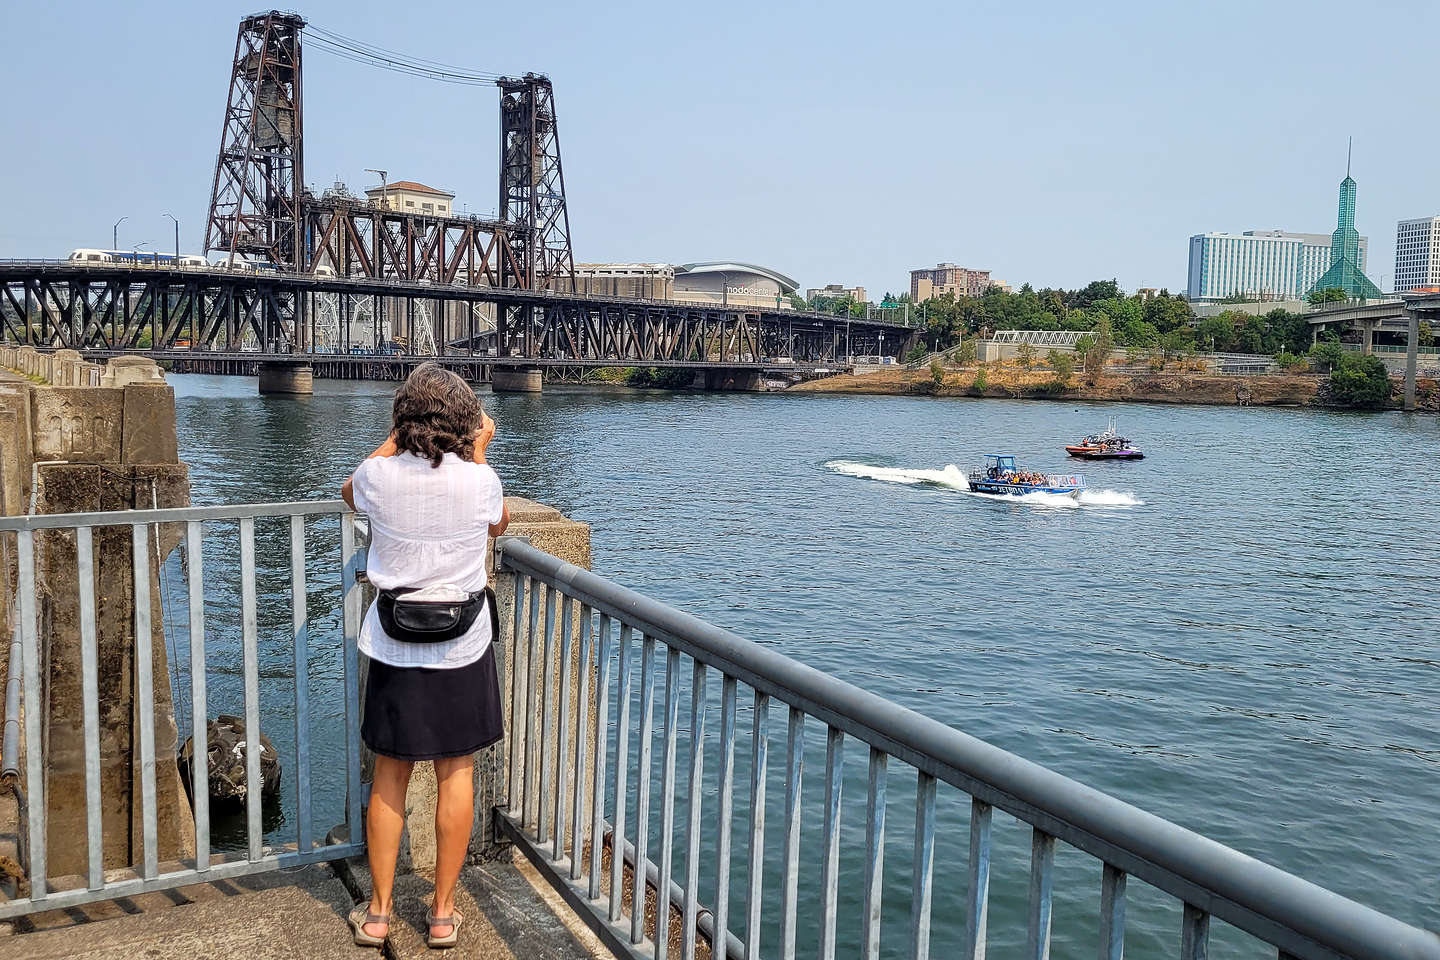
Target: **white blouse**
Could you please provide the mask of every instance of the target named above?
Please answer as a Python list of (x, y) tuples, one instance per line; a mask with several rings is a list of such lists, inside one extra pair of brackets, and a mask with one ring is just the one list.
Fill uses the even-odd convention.
[[(438, 467), (432, 467), (429, 461), (407, 452), (391, 457), (371, 457), (355, 470), (352, 487), (357, 511), (369, 517), (370, 537), (367, 578), (378, 590), (450, 584), (472, 593), (483, 589), (487, 582), (485, 565), (489, 526), (500, 521), (503, 509), (503, 488), (494, 470), (447, 453)], [(467, 633), (450, 641), (420, 644), (398, 641), (385, 634), (373, 602), (361, 625), (357, 648), (369, 657), (397, 667), (457, 668), (473, 663), (484, 654), (492, 640), (489, 610), (483, 611)]]

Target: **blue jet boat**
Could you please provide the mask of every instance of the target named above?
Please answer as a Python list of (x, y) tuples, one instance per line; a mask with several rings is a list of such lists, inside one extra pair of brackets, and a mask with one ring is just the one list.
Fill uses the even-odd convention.
[(968, 480), (971, 491), (979, 493), (1020, 496), (1033, 493), (1045, 493), (1075, 496), (1085, 489), (1086, 483), (1082, 475), (1047, 474), (1017, 469), (1014, 456), (993, 454), (986, 456), (985, 467), (969, 472)]

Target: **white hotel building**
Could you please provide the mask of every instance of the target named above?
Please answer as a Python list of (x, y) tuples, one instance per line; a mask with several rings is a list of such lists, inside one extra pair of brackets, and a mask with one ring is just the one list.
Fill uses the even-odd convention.
[[(1271, 230), (1245, 232), (1240, 234), (1210, 233), (1192, 236), (1190, 240), (1187, 297), (1192, 301), (1219, 300), (1237, 293), (1255, 300), (1301, 300), (1330, 267), (1332, 238), (1325, 234), (1305, 234)], [(1360, 239), (1360, 265), (1363, 271), (1366, 259), (1367, 238)]]
[(1440, 286), (1440, 216), (1399, 221), (1397, 226), (1394, 277), (1394, 292), (1403, 292), (1422, 287)]

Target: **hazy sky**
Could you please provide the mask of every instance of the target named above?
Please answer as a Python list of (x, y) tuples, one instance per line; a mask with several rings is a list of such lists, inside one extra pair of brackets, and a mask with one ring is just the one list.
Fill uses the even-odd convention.
[[(1213, 230), (1331, 231), (1347, 135), (1354, 134), (1359, 232), (1370, 237), (1370, 275), (1389, 289), (1396, 219), (1440, 214), (1440, 146), (1433, 64), (1440, 5), (1429, 3), (1228, 2), (1210, 3), (942, 3), (717, 4), (533, 3), (524, 22), (504, 22), (499, 3), (308, 1), (299, 11), (319, 26), (405, 52), (497, 72), (541, 71), (553, 77), (577, 260), (746, 260), (772, 266), (808, 286), (861, 283), (875, 294), (906, 289), (909, 269), (946, 261), (987, 268), (1007, 283), (1068, 286), (1116, 276), (1123, 286), (1184, 286), (1188, 235)], [(8, 3), (0, 4), (7, 145), (1, 152), (0, 257), (62, 256), (75, 246), (110, 246), (112, 223), (121, 216), (120, 245), (172, 246), (170, 212), (182, 220), (182, 248), (200, 248), (238, 20), (255, 2)], [(340, 177), (357, 190), (377, 183), (367, 167), (454, 190), (473, 213), (494, 211), (497, 191), (497, 91), (400, 76), (340, 60), (310, 47), (305, 70), (306, 178), (321, 187)]]

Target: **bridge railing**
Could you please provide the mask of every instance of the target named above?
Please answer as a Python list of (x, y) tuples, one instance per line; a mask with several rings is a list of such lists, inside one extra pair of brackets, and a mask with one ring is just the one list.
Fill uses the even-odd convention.
[[(932, 908), (939, 894), (951, 909), (963, 889), (964, 942), (937, 955), (984, 958), (988, 943), (1034, 960), (1049, 956), (1059, 877), (1076, 877), (1072, 858), (1057, 866), (1057, 848), (1080, 850), (1095, 870), (1099, 957), (1120, 960), (1126, 937), (1128, 880), (1156, 887), (1173, 907), (1173, 948), (1186, 960), (1209, 956), (1212, 918), (1224, 935), (1288, 958), (1440, 960), (1440, 939), (801, 663), (552, 557), (518, 539), (499, 543), (498, 568), (516, 575), (508, 800), (499, 824), (617, 955), (694, 958), (698, 938), (724, 944), (725, 955), (794, 957), (800, 930), (818, 940), (819, 956), (880, 957), (883, 930), (886, 956), (930, 957)], [(820, 761), (805, 733), (824, 731), (819, 799), (801, 792), (806, 766)], [(784, 708), (782, 778), (771, 777), (772, 706)], [(1000, 930), (989, 923), (992, 866), (1010, 896)], [(1015, 833), (994, 816), (999, 810), (1028, 833), (1014, 850), (996, 842)], [(958, 831), (968, 836), (968, 857), (959, 861), (943, 854)], [(846, 741), (856, 741), (865, 758), (864, 773), (846, 766)], [(738, 780), (748, 780), (748, 811), (736, 835)], [(892, 825), (889, 810), (896, 800), (913, 802), (914, 817)], [(771, 779), (784, 781), (780, 823), (772, 821)], [(737, 719), (748, 715), (750, 731), (737, 763)], [(1018, 903), (1014, 883), (1028, 856), (1028, 884)], [(1153, 942), (1131, 945), (1134, 955), (1160, 955)], [(845, 823), (852, 790), (865, 799)], [(900, 871), (893, 860), (897, 849), (910, 855)]]
[[(13, 596), (23, 702), (23, 768), (8, 744), (0, 778), (23, 781), (26, 896), (0, 900), (0, 919), (354, 855), (362, 852), (357, 637), (360, 615), (355, 517), (339, 500), (290, 503), (2, 517), (0, 531), (16, 569)], [(246, 749), (239, 792), (244, 798), (243, 849), (230, 822), (220, 843), (211, 844), (209, 706), (207, 676), (225, 678), (230, 689), (237, 671), (240, 703), (245, 739), (255, 746), (261, 734), (293, 741), (294, 833), (283, 839), (261, 819), (265, 798), (261, 749)], [(194, 856), (162, 860), (160, 851), (190, 839), (162, 829), (159, 808), (168, 803), (156, 784), (181, 782), (176, 756), (157, 750), (157, 707), (170, 675), (155, 669), (155, 610), (170, 610), (169, 596), (153, 597), (152, 584), (175, 542), (182, 545), (184, 575), (186, 621), (171, 624), (170, 636), (188, 636), (188, 656)], [(324, 764), (344, 776), (344, 835), (330, 842), (316, 823), (311, 796), (311, 701), (317, 694), (344, 711), (337, 758)], [(127, 580), (133, 602), (133, 689), (127, 677), (119, 682), (134, 700), (117, 712), (133, 717), (133, 762), (101, 731), (118, 710), (100, 691), (113, 688), (115, 664), (98, 662), (104, 631), (120, 629), (111, 610), (124, 605)], [(79, 716), (58, 716), (50, 696), (61, 645), (41, 632), (40, 593), (48, 597), (47, 633), (63, 622), (78, 628)], [(267, 676), (290, 658), (295, 682), (288, 702), (268, 680), (262, 703), (259, 629), (288, 598), (290, 651), (283, 658), (264, 657)], [(57, 836), (50, 815), (65, 805), (64, 824), (84, 823), (84, 875), (52, 876), (48, 853)], [(49, 789), (56, 762), (74, 769), (73, 757), (51, 753), (58, 725), (78, 725), (83, 741), (83, 783), (64, 778), (72, 793)], [(118, 762), (133, 770), (134, 817), (123, 816), (115, 834), (107, 835), (105, 814), (124, 799), (102, 793), (102, 778)], [(259, 557), (269, 584), (288, 582), (288, 596), (265, 588), (266, 610), (257, 611), (257, 522), (266, 552)], [(340, 610), (339, 637), (312, 630), (312, 610), (323, 603)], [(134, 864), (107, 862), (106, 850), (133, 848), (132, 829), (138, 834), (139, 856)], [(214, 581), (238, 587), (238, 598), (206, 591)], [(217, 649), (221, 635), (239, 639), (240, 655)], [(333, 656), (339, 663), (311, 669), (311, 657)], [(178, 773), (174, 780), (156, 776), (165, 763)]]

